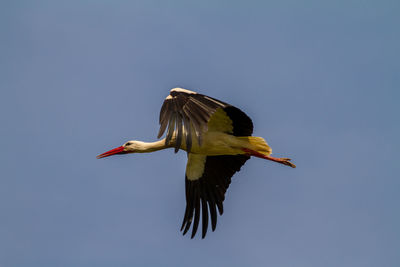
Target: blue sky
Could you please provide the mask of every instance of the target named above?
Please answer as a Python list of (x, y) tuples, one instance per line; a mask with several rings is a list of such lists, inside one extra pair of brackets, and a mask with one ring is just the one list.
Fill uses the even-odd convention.
[[(305, 266), (400, 266), (400, 193), (398, 151), (400, 147), (399, 99), (400, 75), (400, 5), (398, 1), (104, 1), (3, 1), (0, 5), (1, 168), (0, 189), (0, 266)], [(154, 141), (158, 130), (158, 114), (163, 100), (172, 87), (181, 87), (204, 93), (239, 107), (251, 117), (255, 125), (254, 135), (263, 136), (270, 144), (276, 156), (290, 157), (298, 167), (294, 169), (258, 159), (251, 159), (234, 178), (226, 196), (224, 216), (219, 217), (217, 230), (204, 239), (183, 237), (179, 230), (185, 206), (184, 185), (185, 153), (168, 150), (150, 154), (117, 156), (97, 161), (96, 155), (132, 139)]]

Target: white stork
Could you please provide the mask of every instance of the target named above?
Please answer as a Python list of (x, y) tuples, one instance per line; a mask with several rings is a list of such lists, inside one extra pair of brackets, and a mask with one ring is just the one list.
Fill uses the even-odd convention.
[(127, 142), (123, 145), (97, 156), (97, 159), (117, 154), (154, 152), (162, 149), (174, 147), (175, 153), (180, 149), (187, 151), (188, 159), (186, 169), (185, 185), (186, 191), (186, 208), (181, 229), (185, 235), (193, 222), (191, 238), (195, 236), (198, 228), (201, 212), (202, 220), (202, 239), (206, 235), (210, 214), (211, 220), (211, 230), (215, 230), (217, 223), (217, 208), (220, 215), (223, 215), (223, 206), (224, 196), (234, 173), (240, 170), (241, 166), (252, 156), (274, 161), (295, 168), (296, 166), (287, 158), (277, 158), (269, 156), (273, 152), (263, 138), (251, 136), (253, 129), (252, 121), (246, 114), (239, 109), (231, 105), (205, 95), (179, 88), (174, 88), (166, 98), (162, 106), (159, 119), (160, 127), (158, 138), (167, 130), (165, 139), (150, 143), (132, 140)]

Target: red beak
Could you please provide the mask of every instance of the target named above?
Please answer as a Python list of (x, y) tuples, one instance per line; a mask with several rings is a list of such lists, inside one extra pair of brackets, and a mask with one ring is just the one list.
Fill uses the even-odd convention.
[(102, 158), (110, 156), (117, 154), (124, 154), (127, 152), (124, 152), (124, 147), (122, 146), (115, 148), (111, 150), (101, 154), (96, 157), (97, 158), (99, 159)]

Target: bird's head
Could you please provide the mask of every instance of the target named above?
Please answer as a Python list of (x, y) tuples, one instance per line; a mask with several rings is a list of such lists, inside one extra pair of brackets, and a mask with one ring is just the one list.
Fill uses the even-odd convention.
[(98, 159), (114, 155), (119, 154), (123, 154), (139, 152), (141, 151), (143, 145), (141, 144), (144, 142), (136, 141), (132, 140), (127, 142), (121, 146), (108, 151), (97, 156)]

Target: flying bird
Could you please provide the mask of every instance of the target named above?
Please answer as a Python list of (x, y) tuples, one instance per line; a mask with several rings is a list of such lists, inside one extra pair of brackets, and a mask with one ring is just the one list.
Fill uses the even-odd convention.
[(253, 124), (251, 119), (239, 109), (231, 105), (211, 97), (181, 88), (174, 88), (166, 98), (161, 108), (159, 119), (160, 127), (157, 138), (161, 138), (166, 130), (165, 138), (151, 143), (132, 140), (118, 147), (97, 156), (97, 158), (102, 158), (117, 154), (138, 153), (146, 153), (173, 147), (176, 153), (181, 149), (186, 151), (188, 158), (185, 177), (186, 207), (181, 228), (184, 236), (192, 226), (191, 239), (196, 235), (201, 215), (202, 221), (202, 239), (206, 236), (208, 225), (210, 220), (212, 232), (216, 229), (217, 221), (217, 209), (219, 214), (223, 215), (223, 201), (232, 177), (251, 156), (261, 158), (279, 163), (295, 168), (296, 166), (287, 158), (277, 158), (270, 156), (272, 150), (263, 138), (251, 136), (253, 131)]

